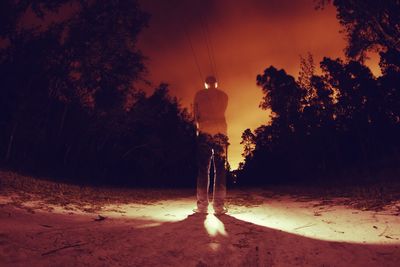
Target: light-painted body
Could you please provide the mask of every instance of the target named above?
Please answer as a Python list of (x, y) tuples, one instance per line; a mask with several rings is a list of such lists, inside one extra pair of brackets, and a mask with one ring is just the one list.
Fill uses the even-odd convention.
[(225, 117), (225, 112), (228, 102), (228, 98), (227, 94), (217, 88), (218, 84), (214, 76), (210, 76), (206, 78), (205, 88), (196, 93), (194, 101), (194, 113), (198, 136), (197, 145), (198, 170), (197, 187), (197, 207), (196, 211), (200, 213), (207, 213), (209, 201), (210, 179), (210, 167), (214, 173), (213, 194), (212, 200), (215, 214), (222, 214), (226, 212), (224, 205), (224, 200), (226, 196), (226, 172), (225, 168), (227, 156), (227, 125)]
[(196, 123), (200, 132), (206, 133), (211, 135), (222, 134), (227, 135), (227, 125), (225, 117), (225, 112), (227, 107), (228, 101), (228, 97), (226, 93), (216, 88), (212, 88), (208, 89), (203, 89), (197, 92), (195, 96), (194, 105), (194, 114)]

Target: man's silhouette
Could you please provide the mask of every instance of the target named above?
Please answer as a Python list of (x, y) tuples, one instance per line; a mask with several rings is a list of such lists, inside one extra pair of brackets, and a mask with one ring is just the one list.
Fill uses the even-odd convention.
[(226, 212), (224, 205), (224, 201), (226, 194), (226, 175), (225, 171), (227, 143), (227, 125), (225, 117), (225, 112), (228, 102), (228, 96), (222, 91), (217, 88), (218, 84), (214, 76), (208, 76), (205, 82), (205, 88), (196, 93), (194, 101), (194, 114), (198, 132), (198, 166), (197, 189), (197, 207), (196, 212), (203, 213), (207, 212), (209, 200), (208, 193), (210, 185), (210, 179), (209, 174), (212, 165), (214, 173), (213, 198), (213, 205), (215, 214), (222, 214)]

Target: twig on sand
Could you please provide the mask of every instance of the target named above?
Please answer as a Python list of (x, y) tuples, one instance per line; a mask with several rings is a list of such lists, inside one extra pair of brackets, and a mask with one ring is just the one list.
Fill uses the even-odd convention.
[(391, 236), (387, 234), (386, 233), (389, 227), (386, 223), (386, 226), (384, 230), (380, 235), (379, 233), (379, 237), (380, 237), (384, 236), (385, 238), (399, 240), (399, 238), (394, 238)]
[(52, 250), (51, 250), (47, 252), (40, 254), (43, 256), (45, 256), (59, 251), (65, 249), (75, 247), (81, 246), (87, 244), (85, 243), (78, 243), (74, 244), (68, 245)]
[(345, 232), (344, 231), (340, 231), (333, 228), (329, 226), (328, 226), (331, 230), (337, 233), (344, 234)]
[(394, 238), (388, 235), (385, 235), (385, 238), (392, 239), (397, 239), (399, 238)]
[(310, 227), (316, 225), (316, 223), (308, 223), (310, 224), (306, 224), (306, 225), (294, 228), (293, 230), (298, 230), (303, 228)]
[(386, 223), (385, 229), (378, 235), (379, 237), (383, 236), (386, 232), (388, 228), (388, 226)]

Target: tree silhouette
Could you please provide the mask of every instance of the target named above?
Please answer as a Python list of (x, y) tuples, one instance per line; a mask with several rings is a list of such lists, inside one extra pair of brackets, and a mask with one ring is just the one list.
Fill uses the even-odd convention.
[(386, 69), (383, 76), (376, 78), (367, 67), (357, 61), (345, 62), (339, 59), (324, 58), (320, 63), (322, 75), (314, 75), (312, 59), (309, 55), (308, 59), (302, 59), (300, 77), (298, 82), (284, 72), (271, 67), (267, 68), (262, 75), (257, 76), (257, 82), (265, 95), (260, 106), (265, 109), (270, 109), (274, 115), (271, 122), (256, 129), (254, 134), (248, 129), (242, 135), (242, 142), (245, 146), (245, 161), (238, 172), (238, 184), (295, 183), (322, 183), (339, 181), (354, 182), (375, 182), (386, 177), (379, 175), (384, 171), (395, 177), (396, 163), (399, 159), (399, 140), (395, 136), (400, 133), (399, 106), (399, 73), (397, 67), (382, 59), (382, 66)]
[(242, 136), (242, 140), (240, 144), (242, 144), (244, 147), (244, 151), (242, 155), (244, 158), (251, 157), (254, 150), (255, 141), (255, 137), (253, 133), (252, 133), (250, 129), (246, 129), (243, 133)]
[[(93, 1), (47, 0), (35, 1), (26, 0), (22, 1), (5, 1), (1, 4), (8, 9), (0, 12), (14, 14), (0, 18), (4, 21), (0, 33), (6, 44), (0, 51), (0, 81), (4, 89), (0, 93), (0, 126), (5, 130), (0, 132), (0, 164), (5, 167), (59, 179), (66, 179), (76, 182), (123, 184), (139, 186), (193, 186), (195, 182), (195, 129), (187, 111), (181, 107), (176, 99), (169, 97), (167, 85), (161, 85), (148, 97), (134, 86), (135, 82), (142, 79), (145, 72), (144, 57), (136, 47), (137, 36), (146, 23), (149, 16), (140, 10), (137, 1), (113, 1), (99, 0)], [(39, 19), (43, 19), (44, 28), (16, 27), (29, 7)], [(45, 24), (47, 14), (68, 8), (70, 4), (74, 5), (72, 15), (59, 17), (55, 22)]]
[[(348, 40), (348, 46), (345, 53), (351, 58), (362, 59), (365, 57), (365, 53), (371, 50), (378, 49), (400, 51), (400, 2), (396, 0), (379, 1), (369, 0), (332, 0), (333, 3), (337, 10), (337, 16), (340, 22), (345, 28)], [(318, 7), (322, 7), (331, 0), (323, 0), (319, 2)]]

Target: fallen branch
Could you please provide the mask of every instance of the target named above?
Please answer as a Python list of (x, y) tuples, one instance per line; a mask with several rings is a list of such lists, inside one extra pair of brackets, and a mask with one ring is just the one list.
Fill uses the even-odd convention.
[(310, 227), (316, 225), (316, 223), (308, 223), (310, 224), (306, 224), (306, 225), (294, 228), (293, 230), (298, 230), (303, 228)]
[(75, 247), (81, 246), (87, 244), (85, 243), (79, 243), (71, 245), (67, 245), (63, 247), (62, 247), (52, 250), (49, 251), (41, 254), (43, 256), (45, 256), (59, 251), (65, 249)]

